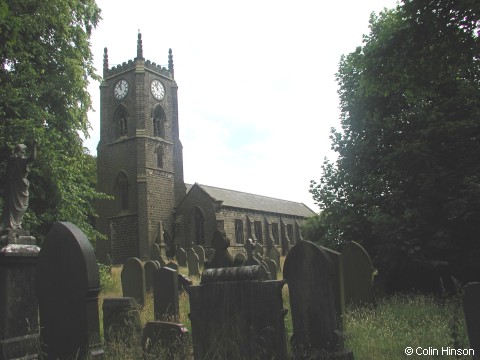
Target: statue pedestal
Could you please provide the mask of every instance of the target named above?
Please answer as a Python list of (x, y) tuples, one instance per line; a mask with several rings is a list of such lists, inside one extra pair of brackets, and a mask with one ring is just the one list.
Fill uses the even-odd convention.
[(35, 238), (29, 235), (29, 231), (8, 229), (0, 232), (0, 354), (0, 359), (37, 359), (39, 350), (39, 333), (38, 304), (35, 292), (35, 278), (38, 253), (40, 249), (35, 244)]
[(7, 229), (0, 231), (0, 246), (15, 244), (20, 245), (35, 245), (36, 241), (35, 237), (31, 236), (30, 235), (29, 231), (20, 229)]

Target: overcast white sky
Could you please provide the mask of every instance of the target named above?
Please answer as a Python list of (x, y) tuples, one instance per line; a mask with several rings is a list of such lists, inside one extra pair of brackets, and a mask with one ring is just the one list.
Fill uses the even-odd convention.
[[(362, 44), (362, 35), (368, 33), (368, 23), (371, 12), (394, 7), (397, 0), (342, 0), (323, 2), (316, 0), (245, 0), (239, 1), (211, 0), (127, 1), (97, 0), (103, 19), (91, 37), (96, 70), (101, 74), (104, 47), (108, 47), (109, 67), (136, 57), (137, 30), (142, 32), (144, 58), (160, 64), (168, 64), (168, 48), (173, 50), (176, 81), (178, 85), (180, 136), (183, 146), (185, 182), (203, 184), (295, 201), (302, 202), (315, 211), (319, 211), (308, 191), (310, 180), (319, 180), (324, 157), (335, 158), (330, 148), (330, 128), (339, 126), (339, 105), (335, 77), (341, 55), (349, 53)], [(92, 129), (85, 144), (94, 155), (99, 138), (99, 83), (93, 81), (89, 88), (95, 111), (88, 114)]]

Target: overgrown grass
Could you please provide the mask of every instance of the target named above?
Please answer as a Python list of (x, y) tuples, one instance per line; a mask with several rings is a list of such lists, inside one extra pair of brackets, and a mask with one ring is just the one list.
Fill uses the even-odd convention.
[[(377, 307), (348, 308), (345, 317), (346, 328), (345, 335), (345, 344), (348, 349), (353, 351), (355, 360), (386, 359), (404, 359), (409, 357), (404, 353), (406, 347), (427, 349), (438, 349), (439, 356), (422, 356), (422, 358), (455, 359), (470, 359), (471, 357), (441, 354), (442, 348), (468, 348), (469, 346), (460, 299), (459, 296), (441, 299), (420, 294), (399, 295), (379, 300)], [(137, 346), (126, 345), (120, 342), (115, 342), (105, 345), (105, 360), (121, 360), (142, 359), (141, 345), (139, 340)], [(145, 359), (167, 359), (172, 360), (188, 359), (191, 353), (191, 338), (186, 343), (178, 344), (174, 353), (167, 349), (157, 349), (155, 357), (147, 355)], [(113, 267), (111, 271), (112, 282), (102, 290), (99, 305), (101, 309), (104, 297), (122, 296), (120, 276), (121, 268)], [(284, 306), (288, 311), (285, 320), (287, 339), (287, 347), (290, 355), (290, 347), (289, 340), (293, 331), (289, 300), (288, 286), (286, 284), (282, 291)], [(184, 324), (191, 333), (191, 325), (188, 317), (189, 309), (189, 301), (187, 293), (181, 293), (179, 299), (180, 314), (178, 322)], [(148, 294), (144, 308), (140, 309), (142, 326), (154, 319), (153, 310), (153, 296)], [(221, 354), (231, 352), (231, 344), (228, 349), (217, 349), (214, 357), (221, 358)], [(199, 284), (200, 277), (192, 277), (194, 284)], [(186, 275), (187, 270), (181, 267), (180, 272)], [(420, 358), (415, 353), (409, 358)], [(225, 339), (233, 338), (226, 333)]]
[[(452, 359), (456, 356), (442, 354), (442, 348), (469, 348), (463, 314), (459, 298), (441, 299), (420, 294), (394, 296), (380, 300), (377, 307), (349, 308), (346, 314), (346, 347), (353, 351), (356, 360), (369, 359), (403, 359), (407, 357), (405, 349), (410, 346), (414, 351), (413, 358), (420, 357), (442, 359)], [(415, 353), (425, 351), (430, 355), (437, 355), (433, 349), (438, 349), (438, 356), (430, 356), (418, 355)], [(466, 359), (471, 357), (460, 357), (456, 359)]]

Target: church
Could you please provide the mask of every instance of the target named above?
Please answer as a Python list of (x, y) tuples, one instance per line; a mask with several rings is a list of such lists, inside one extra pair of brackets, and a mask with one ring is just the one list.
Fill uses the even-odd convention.
[(316, 214), (304, 204), (200, 184), (185, 184), (183, 173), (183, 150), (179, 134), (177, 83), (174, 78), (173, 52), (169, 50), (167, 68), (143, 58), (142, 38), (139, 32), (137, 43), (137, 53), (134, 59), (109, 68), (107, 47), (104, 49), (103, 66), (103, 77), (100, 87), (100, 138), (97, 148), (97, 190), (111, 196), (112, 200), (99, 200), (97, 206), (97, 230), (106, 235), (107, 239), (97, 240), (97, 255), (102, 262), (109, 259), (115, 264), (123, 263), (129, 257), (149, 258), (151, 245), (155, 243), (173, 252), (176, 247), (188, 248), (198, 245), (209, 247), (213, 232), (217, 229), (224, 231), (230, 240), (232, 253), (243, 252), (244, 241), (249, 238), (264, 245), (272, 244), (285, 254), (290, 246), (301, 239), (300, 230), (304, 219)]

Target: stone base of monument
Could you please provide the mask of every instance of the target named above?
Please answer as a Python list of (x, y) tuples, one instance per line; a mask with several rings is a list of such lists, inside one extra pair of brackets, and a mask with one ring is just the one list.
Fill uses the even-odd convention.
[(284, 318), (287, 312), (283, 307), (282, 290), (284, 281), (263, 281), (268, 278), (267, 272), (262, 265), (209, 269), (203, 271), (200, 285), (190, 286), (186, 288), (190, 302), (190, 317), (192, 329), (192, 340), (195, 359), (209, 359), (213, 358), (272, 359), (287, 360), (286, 334)]
[(13, 245), (11, 244), (26, 245), (35, 245), (36, 241), (35, 237), (31, 236), (30, 235), (29, 231), (21, 229), (5, 229), (0, 232), (0, 245), (3, 246), (8, 244)]
[(35, 238), (29, 235), (29, 231), (19, 230), (5, 230), (0, 233), (1, 242), (0, 253), (0, 298), (0, 353), (3, 359), (37, 359), (39, 350), (39, 334), (38, 305), (34, 289), (37, 259), (40, 248), (35, 245)]

